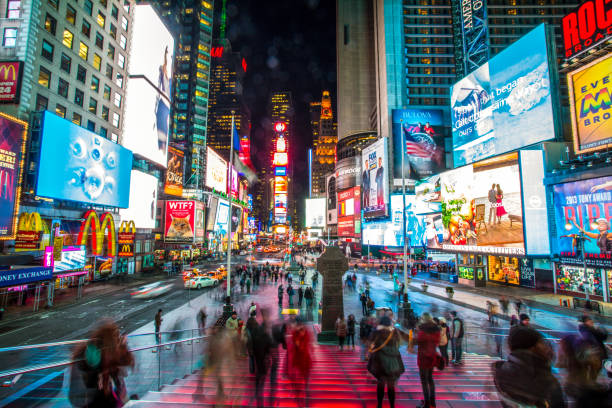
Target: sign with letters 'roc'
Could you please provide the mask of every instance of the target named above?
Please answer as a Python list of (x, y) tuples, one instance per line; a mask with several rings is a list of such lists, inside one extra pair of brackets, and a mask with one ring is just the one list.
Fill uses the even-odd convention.
[(562, 26), (564, 53), (564, 58), (569, 59), (584, 53), (593, 47), (601, 43), (612, 36), (612, 3), (608, 0), (585, 0), (575, 9), (562, 19)]

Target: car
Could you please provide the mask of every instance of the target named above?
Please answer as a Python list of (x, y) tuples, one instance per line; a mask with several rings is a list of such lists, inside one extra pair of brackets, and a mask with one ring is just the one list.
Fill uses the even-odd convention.
[(259, 252), (263, 252), (264, 250), (265, 249), (261, 246), (257, 246), (256, 251)]
[(218, 285), (218, 280), (214, 279), (209, 276), (199, 276), (186, 281), (184, 285), (185, 288), (196, 289), (200, 289), (205, 287), (209, 287)]
[(138, 289), (131, 293), (132, 298), (139, 299), (147, 299), (157, 297), (162, 295), (168, 292), (172, 289), (173, 283), (171, 282), (156, 282), (139, 287)]

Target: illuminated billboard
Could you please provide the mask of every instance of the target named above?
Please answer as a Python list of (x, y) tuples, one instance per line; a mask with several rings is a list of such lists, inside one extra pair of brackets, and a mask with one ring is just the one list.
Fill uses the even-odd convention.
[(21, 85), (23, 62), (19, 61), (0, 61), (0, 103), (18, 104), (19, 100)]
[(222, 237), (227, 235), (227, 228), (229, 212), (229, 203), (225, 200), (219, 199), (217, 208), (215, 221), (214, 232)]
[(36, 196), (123, 208), (128, 208), (130, 193), (130, 177), (133, 156), (131, 151), (107, 139), (45, 110), (43, 120), (38, 175), (36, 189)]
[(360, 236), (361, 232), (361, 220), (360, 197), (360, 187), (358, 186), (342, 191), (338, 191), (338, 224), (337, 231), (339, 237), (349, 237)]
[(584, 0), (570, 13), (562, 18), (562, 31), (564, 54), (564, 58), (569, 59), (575, 57), (587, 51), (598, 44), (609, 38), (612, 34), (612, 24), (611, 11), (608, 0)]
[(206, 186), (222, 193), (227, 193), (227, 177), (228, 170), (227, 162), (222, 157), (209, 147), (207, 147), (206, 176)]
[(569, 90), (575, 154), (580, 154), (596, 150), (609, 148), (612, 143), (612, 120), (610, 110), (612, 103), (609, 80), (612, 69), (612, 53), (607, 55), (592, 62), (568, 74), (568, 84)]
[(127, 82), (127, 92), (130, 96), (126, 101), (123, 125), (123, 145), (136, 153), (165, 167), (167, 163), (167, 155), (173, 67), (174, 53), (174, 39), (151, 5), (135, 5), (131, 31), (131, 48), (129, 66), (129, 72), (130, 78)]
[(550, 139), (555, 137), (553, 100), (551, 90), (558, 85), (552, 82), (549, 65), (548, 40), (545, 24), (541, 24), (494, 57), (490, 61), (456, 83), (451, 88), (451, 113), (454, 165), (459, 166)]
[(0, 239), (13, 239), (16, 232), (17, 214), (19, 210), (20, 185), (22, 175), (26, 133), (27, 133), (27, 123), (21, 121), (4, 114), (0, 113), (0, 229)]
[(288, 155), (287, 153), (283, 153), (275, 152), (273, 158), (273, 165), (276, 166), (286, 166), (288, 163)]
[(274, 181), (274, 188), (275, 194), (285, 194), (287, 193), (288, 185), (288, 180), (286, 176), (275, 176)]
[(362, 152), (362, 207), (365, 218), (383, 217), (388, 215), (389, 179), (388, 154), (387, 145), (387, 138), (381, 138), (372, 144), (364, 148)]
[(504, 254), (509, 255), (525, 255), (524, 248), (521, 185), (517, 152), (458, 168), (441, 174), (442, 219), (445, 231), (442, 247), (449, 250)]
[(329, 225), (337, 224), (337, 206), (336, 183), (336, 178), (333, 174), (326, 177), (326, 183), (327, 217), (326, 224)]
[(406, 178), (419, 179), (446, 171), (444, 143), (444, 121), (442, 109), (392, 109), (393, 151), (394, 179), (402, 179), (402, 152), (404, 156), (403, 162), (404, 166), (403, 173)]
[(415, 184), (415, 194), (418, 201), (426, 209), (424, 212), (441, 212), (441, 194), (440, 175), (436, 175), (417, 181)]
[(550, 256), (549, 230), (546, 188), (544, 182), (545, 175), (544, 154), (543, 150), (520, 150), (520, 163), (522, 183), (524, 222), (525, 244), (526, 254), (532, 256)]
[(182, 196), (183, 190), (184, 164), (184, 152), (171, 146), (170, 146), (168, 148), (168, 159), (164, 191), (167, 195)]
[[(195, 235), (196, 215), (196, 201), (190, 200), (166, 200), (165, 219), (165, 242), (181, 242), (190, 243), (194, 242)], [(203, 218), (201, 224), (203, 227)]]
[(321, 228), (325, 227), (326, 209), (326, 198), (312, 198), (310, 199), (306, 199), (305, 206), (305, 211), (306, 217), (305, 224), (306, 228)]
[(155, 228), (157, 195), (158, 191), (158, 179), (151, 175), (135, 170), (131, 171), (130, 199), (128, 208), (120, 210), (121, 220), (132, 220), (137, 228), (146, 228), (151, 229)]

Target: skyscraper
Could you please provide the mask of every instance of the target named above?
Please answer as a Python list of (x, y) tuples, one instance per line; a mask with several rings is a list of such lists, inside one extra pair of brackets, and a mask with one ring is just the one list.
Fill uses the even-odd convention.
[(311, 122), (314, 146), (313, 152), (312, 175), (311, 183), (313, 196), (323, 195), (325, 191), (326, 174), (334, 171), (337, 137), (337, 126), (333, 119), (333, 114), (330, 94), (329, 91), (323, 91), (321, 102), (312, 102), (310, 106)]

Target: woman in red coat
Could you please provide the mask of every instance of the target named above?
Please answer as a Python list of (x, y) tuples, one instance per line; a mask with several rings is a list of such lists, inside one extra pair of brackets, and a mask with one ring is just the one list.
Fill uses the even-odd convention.
[[(294, 382), (297, 386), (297, 376), (302, 378), (304, 385), (304, 407), (306, 407), (307, 401), (307, 396), (309, 377), (312, 366), (312, 346), (313, 338), (311, 333), (303, 323), (302, 319), (298, 316), (296, 323), (291, 331), (291, 341), (288, 345), (289, 368), (289, 376), (294, 379)], [(297, 395), (300, 393), (296, 390)]]
[(417, 364), (419, 368), (419, 372), (424, 396), (424, 400), (420, 407), (423, 408), (436, 408), (435, 397), (435, 388), (433, 378), (433, 371), (439, 357), (437, 351), (440, 340), (440, 329), (433, 321), (430, 313), (423, 313), (416, 337), (416, 342), (418, 347), (417, 358)]

